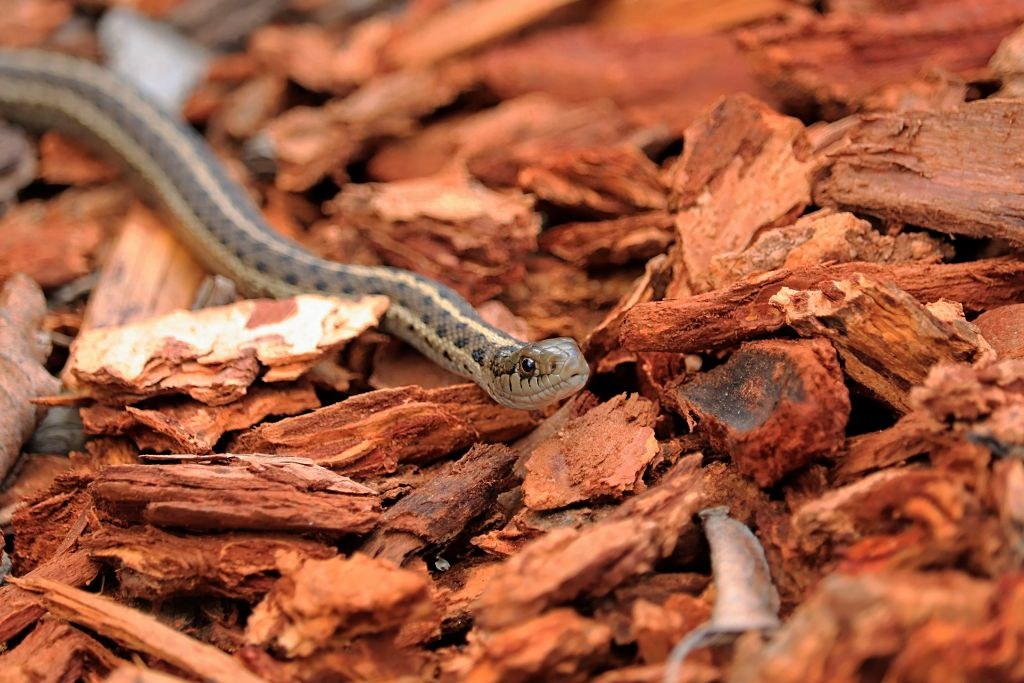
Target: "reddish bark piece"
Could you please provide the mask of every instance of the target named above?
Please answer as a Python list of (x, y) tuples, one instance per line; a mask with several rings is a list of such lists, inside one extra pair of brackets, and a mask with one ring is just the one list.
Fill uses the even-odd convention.
[(691, 425), (703, 433), (718, 452), (731, 456), (741, 472), (751, 477), (762, 487), (772, 486), (787, 474), (805, 465), (816, 457), (836, 452), (844, 444), (844, 433), (850, 410), (850, 401), (835, 352), (826, 340), (793, 341), (771, 340), (746, 343), (723, 364), (680, 385), (676, 397), (679, 411)]
[(31, 435), (43, 413), (44, 409), (34, 406), (30, 401), (37, 396), (56, 393), (60, 386), (59, 381), (47, 372), (43, 364), (51, 351), (48, 337), (40, 337), (40, 329), (46, 309), (45, 299), (38, 285), (25, 275), (15, 275), (0, 287), (0, 406), (0, 481), (4, 478), (17, 459), (22, 445)]
[(615, 216), (665, 208), (667, 191), (661, 180), (658, 167), (646, 156), (634, 147), (601, 147), (567, 151), (540, 158), (525, 166), (518, 174), (518, 185), (524, 190), (553, 205), (579, 213)]
[(890, 263), (913, 262), (919, 264), (939, 263), (944, 256), (952, 255), (952, 249), (945, 249), (937, 239), (922, 233), (902, 233), (894, 236), (883, 234), (873, 229), (870, 223), (849, 213), (823, 209), (800, 218), (794, 225), (769, 230), (761, 233), (750, 247), (742, 251), (718, 255), (712, 259), (709, 269), (709, 279), (714, 288), (722, 288), (745, 278), (784, 268), (789, 269), (815, 266), (819, 264), (857, 262)]
[(805, 108), (813, 104), (822, 107), (824, 116), (832, 120), (857, 109), (863, 97), (887, 84), (908, 80), (927, 67), (966, 73), (984, 66), (1002, 39), (1024, 21), (1024, 9), (1014, 0), (981, 0), (967, 5), (956, 2), (917, 3), (903, 11), (884, 11), (856, 13), (806, 14), (802, 20), (779, 24), (768, 24), (741, 35), (741, 42), (751, 54), (761, 73), (790, 106)]
[(653, 427), (658, 414), (656, 405), (640, 396), (622, 394), (570, 421), (552, 437), (542, 442), (532, 450), (526, 463), (526, 474), (522, 485), (525, 505), (534, 510), (552, 510), (583, 501), (618, 499), (643, 490), (642, 476), (659, 449)]
[(190, 530), (251, 530), (308, 533), (319, 532), (333, 537), (370, 531), (379, 519), (379, 500), (372, 490), (303, 459), (262, 456), (227, 456), (227, 464), (124, 465), (108, 467), (100, 472), (88, 489), (100, 510), (123, 523), (144, 523)]
[(446, 466), (422, 486), (403, 498), (384, 512), (379, 529), (362, 548), (362, 552), (401, 564), (412, 553), (427, 545), (445, 545), (464, 533), (469, 524), (492, 506), (495, 496), (511, 486), (512, 468), (518, 456), (516, 452), (501, 444), (477, 444), (459, 460)]
[(320, 403), (312, 386), (306, 382), (290, 386), (274, 388), (257, 385), (239, 400), (220, 406), (210, 406), (196, 401), (184, 400), (141, 407), (117, 408), (98, 404), (80, 409), (85, 434), (129, 435), (139, 448), (157, 451), (201, 454), (210, 453), (225, 432), (241, 430), (254, 425), (271, 415), (293, 415), (319, 407)]
[(557, 680), (571, 682), (581, 682), (589, 679), (588, 672), (598, 665), (608, 651), (612, 635), (607, 626), (580, 616), (570, 609), (555, 609), (533, 619), (497, 632), (481, 635), (479, 641), (471, 645), (469, 670), (463, 674), (463, 680), (475, 683), (524, 683), (537, 680)]
[(796, 119), (779, 115), (764, 104), (746, 95), (735, 95), (723, 99), (711, 111), (686, 128), (684, 152), (669, 169), (670, 206), (676, 210), (677, 239), (685, 271), (675, 290), (699, 292), (710, 290), (709, 269), (715, 255), (746, 248), (762, 229), (791, 222), (810, 201), (810, 176), (813, 166), (803, 124)]
[(70, 18), (74, 11), (73, 3), (63, 0), (19, 0), (8, 7), (0, 18), (0, 35), (4, 36), (4, 47), (24, 48), (41, 46), (49, 36)]
[(475, 304), (493, 297), (510, 282), (523, 277), (522, 259), (535, 248), (541, 220), (533, 209), (533, 199), (523, 193), (498, 193), (471, 181), (459, 172), (439, 176), (385, 184), (350, 184), (326, 206), (341, 226), (354, 228), (388, 264), (415, 271), (446, 283)]
[(1024, 135), (1013, 122), (1024, 113), (1024, 104), (1020, 100), (994, 99), (969, 103), (951, 111), (916, 111), (884, 115), (866, 115), (850, 135), (850, 143), (830, 155), (830, 167), (816, 183), (814, 195), (816, 203), (868, 213), (901, 222), (925, 226), (943, 232), (1009, 240), (1020, 244), (1024, 243), (1024, 201), (1019, 192), (1019, 169), (1010, 161), (1024, 153)]
[[(660, 124), (678, 134), (720, 97), (743, 91), (772, 104), (776, 97), (758, 81), (733, 40), (724, 35), (701, 35), (688, 32), (664, 31), (664, 12), (658, 12), (658, 29), (626, 30), (585, 26), (566, 27), (543, 32), (514, 43), (496, 46), (473, 61), (481, 70), (483, 82), (505, 99), (540, 91), (566, 101), (584, 101), (611, 98), (633, 119), (646, 125)], [(685, 12), (689, 17), (700, 7)]]
[(319, 650), (335, 647), (360, 636), (396, 631), (405, 623), (428, 618), (436, 611), (427, 574), (399, 568), (388, 561), (357, 554), (351, 557), (299, 562), (290, 561), (282, 567), (283, 576), (254, 610), (247, 624), (246, 638), (248, 642), (270, 647), (289, 657), (307, 656)]
[(781, 289), (770, 301), (784, 313), (788, 325), (804, 337), (824, 337), (830, 339), (843, 359), (847, 375), (892, 409), (903, 414), (910, 409), (909, 392), (912, 387), (923, 382), (932, 366), (942, 362), (971, 362), (993, 357), (991, 349), (973, 326), (967, 323), (958, 307), (948, 311), (936, 306), (922, 306), (907, 293), (890, 284), (882, 284), (859, 275), (848, 281), (821, 282), (815, 289), (801, 290)]
[(380, 390), (356, 396), (308, 414), (262, 425), (234, 439), (231, 448), (237, 452), (259, 452), (306, 456), (323, 466), (349, 473), (384, 473), (393, 471), (400, 462), (428, 462), (481, 441), (506, 441), (522, 434), (536, 424), (529, 412), (506, 408), (495, 404), (477, 385), (461, 384), (455, 386), (426, 390), (415, 387)]
[(93, 559), (112, 566), (116, 569), (120, 591), (127, 595), (148, 600), (162, 600), (181, 595), (213, 595), (255, 602), (270, 590), (278, 575), (277, 556), (282, 553), (300, 559), (325, 559), (335, 556), (336, 550), (321, 543), (294, 537), (235, 533), (203, 536), (188, 536), (172, 534), (150, 526), (141, 526), (124, 529), (107, 526), (83, 539), (82, 545)]
[[(0, 643), (5, 643), (43, 616), (47, 612), (36, 595), (13, 585), (0, 585)], [(83, 550), (55, 556), (26, 574), (23, 578), (42, 578), (51, 579), (72, 586), (82, 586), (91, 582), (100, 571), (100, 566), (91, 560)]]
[(76, 139), (69, 138), (55, 131), (48, 131), (41, 136), (39, 144), (39, 175), (48, 182), (54, 184), (81, 185), (110, 182), (118, 178), (120, 171), (119, 167), (95, 155), (91, 149)]
[(501, 628), (538, 615), (550, 607), (571, 601), (582, 595), (596, 597), (606, 594), (627, 580), (650, 571), (656, 561), (671, 554), (684, 531), (692, 527), (692, 517), (705, 503), (705, 476), (699, 465), (699, 455), (684, 459), (656, 485), (644, 493), (629, 500), (598, 522), (579, 530), (568, 528), (557, 529), (530, 543), (503, 564), (480, 597), (475, 610), (476, 623), (486, 629)]
[(540, 245), (546, 251), (581, 267), (620, 265), (634, 261), (644, 261), (664, 252), (675, 239), (674, 220), (667, 212), (658, 211), (599, 221), (568, 223), (544, 231), (540, 237)]
[(961, 303), (966, 311), (976, 312), (997, 306), (1018, 302), (1024, 295), (1024, 262), (1016, 259), (987, 259), (965, 263), (925, 265), (853, 263), (780, 270), (740, 282), (727, 288), (681, 299), (639, 303), (624, 315), (619, 339), (627, 350), (694, 352), (724, 348), (748, 339), (773, 332), (784, 324), (783, 314), (767, 302), (783, 287), (798, 289), (812, 288), (822, 281), (849, 279), (859, 273), (881, 283), (892, 283), (921, 302), (929, 302), (944, 298)]
[(41, 622), (14, 648), (0, 655), (0, 668), (4, 680), (13, 682), (24, 681), (84, 680), (86, 672), (95, 675), (104, 675), (126, 662), (118, 657), (99, 642), (72, 626), (55, 620)]
[(999, 653), (999, 643), (1006, 645), (1022, 637), (1019, 613), (1021, 594), (1019, 577), (999, 583), (971, 578), (962, 572), (920, 572), (864, 573), (852, 576), (837, 574), (826, 577), (809, 599), (802, 603), (773, 638), (770, 646), (753, 650), (733, 662), (729, 677), (739, 683), (751, 683), (768, 679), (784, 683), (832, 681), (846, 679), (869, 666), (881, 676), (924, 675), (927, 670), (940, 679), (972, 680), (976, 678), (1008, 681), (1022, 675), (1019, 656)]
[(997, 307), (984, 312), (973, 321), (981, 334), (991, 345), (1000, 359), (1024, 358), (1024, 304), (1012, 304), (1007, 306)]
[(61, 555), (76, 542), (92, 509), (92, 502), (85, 488), (92, 479), (89, 475), (73, 470), (57, 476), (49, 489), (25, 501), (24, 505), (15, 510), (12, 519), (12, 524), (16, 537), (13, 556), (16, 571), (23, 573)]
[(199, 311), (180, 311), (114, 328), (93, 329), (76, 337), (65, 373), (69, 384), (83, 393), (110, 402), (131, 401), (162, 394), (183, 393), (210, 405), (222, 405), (242, 397), (258, 375), (265, 381), (290, 381), (376, 323), (388, 305), (386, 297), (372, 296), (353, 301), (314, 295), (302, 295), (280, 300), (249, 300)]
[(229, 655), (214, 647), (185, 635), (162, 623), (155, 617), (122, 605), (109, 598), (88, 593), (48, 579), (23, 577), (19, 579), (8, 578), (14, 585), (37, 594), (49, 612), (117, 642), (128, 649), (140, 651), (172, 664), (194, 677), (219, 683), (259, 683), (259, 679)]

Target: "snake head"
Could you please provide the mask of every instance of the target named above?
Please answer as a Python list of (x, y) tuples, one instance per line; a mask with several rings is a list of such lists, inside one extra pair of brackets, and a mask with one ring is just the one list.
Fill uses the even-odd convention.
[(577, 343), (571, 338), (561, 337), (525, 344), (520, 347), (506, 350), (493, 360), (493, 375), (486, 387), (491, 397), (500, 404), (517, 409), (534, 409), (554, 402), (574, 394), (586, 384), (589, 376), (589, 367)]

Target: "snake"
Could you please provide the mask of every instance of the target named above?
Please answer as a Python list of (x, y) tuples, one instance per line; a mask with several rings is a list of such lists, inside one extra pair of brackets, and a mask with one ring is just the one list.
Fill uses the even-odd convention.
[(349, 298), (384, 294), (391, 302), (378, 324), (383, 331), (403, 340), (438, 365), (477, 383), (497, 404), (525, 410), (537, 409), (573, 395), (587, 383), (590, 369), (577, 343), (569, 336), (529, 342), (521, 340), (484, 321), (473, 306), (447, 285), (411, 271), (394, 267), (346, 264), (316, 256), (269, 226), (253, 199), (233, 180), (199, 132), (155, 104), (132, 85), (105, 68), (88, 60), (46, 50), (1, 48), (0, 53), (0, 116), (32, 130), (56, 129), (80, 138), (119, 162), (148, 198), (173, 219), (171, 223), (178, 239), (206, 269), (232, 279), (244, 295), (278, 297), (310, 293)]

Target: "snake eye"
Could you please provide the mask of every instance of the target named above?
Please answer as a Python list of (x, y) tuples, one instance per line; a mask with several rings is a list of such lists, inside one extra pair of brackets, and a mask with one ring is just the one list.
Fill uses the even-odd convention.
[(532, 358), (524, 357), (519, 362), (519, 369), (521, 375), (530, 376), (536, 371), (536, 363)]

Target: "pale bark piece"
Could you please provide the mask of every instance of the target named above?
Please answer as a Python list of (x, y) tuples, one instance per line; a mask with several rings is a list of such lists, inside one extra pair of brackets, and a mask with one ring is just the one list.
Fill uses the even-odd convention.
[(683, 460), (657, 484), (642, 494), (629, 500), (603, 519), (582, 529), (563, 528), (552, 531), (527, 545), (503, 564), (482, 594), (475, 609), (476, 623), (487, 630), (502, 628), (536, 616), (553, 606), (570, 602), (583, 595), (597, 597), (608, 593), (627, 580), (650, 571), (658, 560), (671, 555), (684, 531), (694, 528), (693, 515), (706, 504), (704, 473), (699, 467), (700, 456), (691, 456)]
[(446, 466), (423, 485), (387, 509), (382, 516), (379, 529), (360, 550), (374, 557), (384, 558), (401, 565), (409, 555), (428, 545), (443, 546), (466, 532), (467, 526), (493, 506), (496, 496), (512, 486), (512, 469), (518, 457), (516, 452), (501, 444), (477, 444), (459, 460)]
[(633, 146), (572, 150), (540, 158), (525, 166), (519, 173), (517, 181), (520, 188), (555, 206), (582, 214), (617, 216), (632, 214), (640, 211), (665, 209), (667, 190), (661, 180), (659, 168), (645, 155)]
[(807, 464), (817, 457), (837, 452), (843, 445), (845, 430), (850, 411), (850, 401), (835, 351), (826, 340), (813, 339), (805, 341), (770, 340), (745, 343), (723, 364), (710, 371), (698, 374), (678, 387), (675, 399), (679, 411), (695, 429), (704, 434), (715, 451), (731, 456), (742, 474), (750, 476), (762, 487), (772, 486), (787, 474)]
[(83, 539), (82, 544), (92, 559), (114, 567), (119, 581), (119, 591), (129, 596), (147, 600), (163, 600), (178, 596), (218, 596), (255, 602), (270, 590), (279, 574), (276, 558), (282, 553), (300, 559), (327, 559), (336, 555), (335, 549), (321, 543), (292, 536), (275, 536), (267, 534), (214, 534), (202, 536), (173, 534), (150, 526), (140, 526), (123, 529), (109, 525)]
[(581, 416), (571, 420), (554, 435), (532, 449), (526, 462), (526, 474), (522, 485), (525, 506), (534, 510), (553, 510), (577, 503), (619, 499), (644, 490), (643, 475), (659, 450), (653, 427), (657, 417), (657, 405), (638, 395), (622, 394), (593, 408)]
[(41, 336), (40, 329), (46, 309), (46, 303), (42, 292), (37, 284), (26, 275), (16, 275), (5, 282), (0, 290), (0, 482), (16, 462), (23, 444), (32, 434), (45, 409), (33, 405), (31, 401), (34, 397), (56, 393), (60, 388), (60, 382), (47, 371), (43, 364), (50, 352), (49, 337)]
[[(563, 101), (582, 102), (610, 98), (619, 105), (630, 119), (642, 124), (664, 126), (674, 134), (679, 134), (719, 98), (743, 91), (773, 105), (779, 101), (769, 88), (761, 84), (731, 36), (665, 30), (664, 11), (656, 12), (657, 26), (623, 31), (620, 26), (568, 26), (537, 33), (522, 40), (493, 47), (473, 60), (485, 85), (505, 99), (538, 92), (546, 93)], [(630, 3), (638, 10), (651, 11), (650, 2), (640, 4)], [(681, 11), (679, 0), (671, 0), (675, 11)]]
[(425, 66), (474, 50), (505, 37), (522, 31), (543, 20), (558, 10), (579, 4), (581, 0), (525, 0), (515, 3), (507, 3), (502, 0), (482, 0), (473, 4), (447, 6), (417, 25), (408, 26), (400, 38), (391, 42), (384, 51), (383, 60), (401, 68)]
[(242, 397), (258, 376), (265, 381), (288, 381), (296, 378), (326, 356), (377, 323), (389, 303), (385, 297), (365, 297), (353, 301), (314, 295), (302, 295), (280, 301), (250, 300), (193, 312), (181, 311), (118, 327), (89, 330), (75, 339), (65, 373), (69, 383), (82, 394), (110, 402), (135, 401), (160, 394), (183, 393), (208, 405), (222, 405)]
[(436, 610), (427, 573), (400, 568), (388, 561), (357, 554), (351, 557), (286, 563), (282, 568), (283, 576), (253, 611), (246, 628), (246, 641), (269, 647), (289, 657), (307, 656), (317, 651), (342, 645), (360, 636), (396, 631), (405, 624), (430, 618)]
[(920, 677), (925, 680), (1014, 680), (1024, 674), (1019, 656), (999, 648), (1020, 638), (1022, 626), (1019, 613), (1023, 596), (1019, 577), (998, 582), (975, 579), (963, 572), (865, 572), (855, 575), (834, 574), (825, 578), (812, 596), (799, 606), (766, 647), (752, 649), (733, 662), (729, 680), (734, 683), (752, 683), (768, 679), (782, 683), (814, 683), (852, 679), (869, 666), (879, 678), (897, 680)]
[(496, 404), (476, 385), (460, 384), (454, 386), (428, 390), (417, 387), (406, 387), (369, 392), (303, 415), (261, 425), (235, 438), (230, 447), (237, 452), (260, 452), (309, 457), (322, 466), (348, 473), (385, 473), (394, 471), (399, 462), (428, 462), (481, 441), (492, 442), (506, 441), (521, 435), (537, 424), (530, 412), (507, 408)]
[(83, 680), (89, 675), (104, 675), (126, 663), (96, 640), (70, 625), (54, 620), (47, 620), (39, 623), (17, 646), (0, 655), (0, 670), (3, 680), (13, 682)]
[(742, 281), (726, 288), (687, 298), (639, 303), (627, 311), (621, 324), (620, 339), (626, 349), (636, 351), (661, 351), (690, 353), (725, 348), (746, 340), (774, 332), (784, 325), (784, 316), (768, 302), (781, 288), (804, 289), (812, 288), (822, 281), (850, 279), (859, 274), (881, 283), (891, 283), (925, 304), (943, 298), (961, 303), (965, 311), (978, 312), (994, 307), (1019, 302), (1024, 296), (1024, 263), (1018, 259), (1002, 258), (952, 264), (876, 264), (859, 262), (826, 266), (806, 266), (795, 269), (783, 269)]
[(996, 352), (1000, 359), (1024, 358), (1024, 304), (1011, 304), (1006, 306), (997, 307), (984, 312), (973, 321), (981, 334)]
[(532, 197), (522, 193), (492, 191), (457, 172), (433, 177), (383, 184), (366, 183), (348, 185), (326, 206), (341, 226), (354, 228), (388, 264), (411, 270), (444, 282), (475, 304), (494, 297), (510, 282), (522, 278), (524, 256), (536, 249), (541, 217), (534, 211)]
[(188, 683), (185, 679), (152, 669), (134, 666), (126, 664), (117, 668), (105, 679), (104, 683)]
[(49, 612), (112, 640), (129, 649), (139, 651), (169, 663), (197, 678), (222, 683), (259, 683), (261, 679), (248, 671), (243, 665), (221, 650), (185, 635), (162, 623), (155, 617), (122, 605), (109, 598), (88, 593), (51, 580), (39, 578), (7, 579), (20, 588), (38, 594)]
[(813, 162), (803, 124), (796, 119), (777, 114), (766, 105), (746, 95), (734, 95), (721, 100), (713, 110), (686, 129), (683, 155), (669, 168), (670, 206), (675, 209), (677, 236), (684, 269), (674, 291), (702, 292), (713, 288), (708, 274), (712, 260), (717, 254), (745, 249), (763, 229), (791, 222), (810, 203)]
[(923, 233), (901, 233), (897, 235), (885, 235), (873, 229), (869, 222), (850, 213), (823, 209), (800, 218), (794, 225), (766, 230), (745, 250), (713, 256), (709, 269), (709, 280), (714, 289), (722, 288), (745, 278), (784, 268), (791, 269), (821, 264), (854, 262), (931, 264), (940, 262), (944, 257), (952, 255), (952, 248), (945, 247), (935, 238)]
[(636, 261), (644, 261), (663, 253), (675, 239), (674, 220), (668, 212), (658, 211), (599, 221), (566, 223), (544, 231), (540, 237), (540, 248), (580, 267), (595, 267), (624, 264)]
[(88, 488), (98, 508), (110, 517), (129, 524), (147, 523), (158, 526), (200, 531), (233, 530), (277, 531), (295, 533), (321, 533), (334, 537), (369, 532), (379, 519), (379, 499), (372, 490), (303, 459), (265, 456), (215, 456), (228, 464), (123, 465), (106, 467)]
[(123, 408), (98, 404), (80, 408), (83, 430), (89, 435), (128, 435), (140, 449), (158, 452), (174, 452), (200, 454), (211, 453), (222, 436), (226, 433), (251, 427), (270, 415), (283, 416), (294, 415), (318, 408), (320, 402), (311, 384), (301, 383), (279, 388), (256, 385), (237, 401), (221, 406), (213, 406), (187, 399), (136, 407), (130, 406)]
[(926, 2), (898, 11), (879, 11), (850, 14), (840, 12), (823, 15), (808, 13), (795, 21), (778, 24), (769, 23), (741, 34), (741, 42), (750, 53), (762, 75), (789, 106), (805, 109), (813, 105), (820, 107), (825, 118), (833, 119), (858, 110), (864, 96), (888, 84), (909, 80), (928, 67), (968, 74), (985, 66), (1001, 39), (1024, 22), (1024, 8), (1015, 0), (980, 0), (969, 4), (954, 2)]
[(139, 202), (133, 202), (121, 224), (120, 230), (111, 250), (104, 260), (98, 283), (91, 292), (80, 332), (95, 328), (126, 324), (191, 306), (207, 273), (192, 254), (177, 240), (169, 223)]
[(909, 390), (924, 381), (932, 367), (938, 363), (971, 362), (994, 358), (994, 353), (972, 324), (967, 322), (958, 306), (951, 312), (918, 303), (911, 295), (891, 284), (882, 284), (861, 275), (850, 280), (821, 282), (815, 289), (804, 290), (782, 289), (769, 301), (783, 312), (787, 325), (805, 337), (823, 337), (831, 340), (842, 358), (846, 374), (888, 407), (901, 414), (910, 411)]
[(607, 626), (596, 621), (582, 617), (570, 609), (555, 609), (533, 619), (497, 632), (484, 635), (470, 646), (470, 663), (461, 680), (474, 683), (522, 683), (539, 680), (555, 680), (579, 683), (589, 680), (589, 673), (607, 655), (613, 634)]
[[(5, 643), (45, 615), (46, 610), (36, 594), (10, 584), (0, 586), (0, 643)], [(100, 565), (90, 560), (85, 550), (57, 555), (26, 574), (22, 578), (41, 578), (54, 580), (70, 586), (83, 586), (94, 580), (100, 570)]]
[(830, 165), (815, 185), (814, 196), (817, 203), (875, 215), (886, 219), (923, 226), (942, 232), (1001, 239), (1024, 245), (1024, 199), (1020, 191), (1020, 170), (1012, 160), (1024, 154), (1024, 134), (1013, 121), (1024, 114), (1024, 100), (994, 99), (969, 103), (951, 111), (916, 111), (885, 115), (866, 115), (850, 135), (850, 144), (830, 154)]

